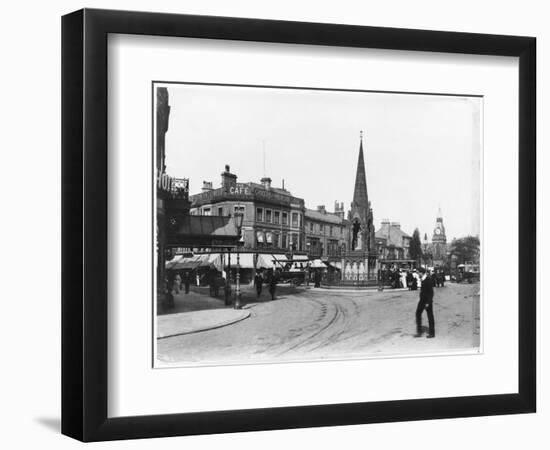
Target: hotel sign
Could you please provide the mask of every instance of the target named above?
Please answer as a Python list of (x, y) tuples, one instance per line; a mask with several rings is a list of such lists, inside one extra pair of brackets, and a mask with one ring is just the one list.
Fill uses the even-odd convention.
[(188, 179), (183, 179), (173, 178), (166, 173), (159, 170), (157, 172), (157, 186), (158, 190), (163, 191), (169, 193), (179, 192), (179, 191), (187, 193), (188, 191)]

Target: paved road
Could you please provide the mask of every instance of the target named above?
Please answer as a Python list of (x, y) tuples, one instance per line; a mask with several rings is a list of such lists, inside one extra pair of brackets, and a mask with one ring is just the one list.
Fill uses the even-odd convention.
[(252, 313), (248, 319), (224, 328), (159, 340), (157, 351), (159, 365), (184, 365), (188, 363), (235, 363), (322, 359), (335, 359), (396, 354), (437, 353), (468, 349), (474, 352), (479, 346), (479, 284), (467, 285), (447, 284), (445, 288), (437, 288), (434, 300), (434, 311), (436, 319), (436, 339), (414, 338), (415, 330), (414, 314), (418, 298), (418, 292), (402, 291), (334, 292), (317, 289), (304, 289), (283, 294), (277, 300), (248, 305)]

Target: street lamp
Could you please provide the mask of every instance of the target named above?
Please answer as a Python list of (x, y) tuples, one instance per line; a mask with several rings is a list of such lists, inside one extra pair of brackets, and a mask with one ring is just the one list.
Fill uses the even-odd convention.
[[(234, 305), (234, 309), (241, 309), (240, 296), (241, 295), (240, 290), (240, 259), (239, 246), (239, 242), (237, 244), (237, 257), (236, 280), (236, 297)], [(243, 220), (243, 215), (240, 211), (235, 214), (234, 218), (236, 227), (238, 231), (239, 240), (240, 242), (241, 236), (241, 232)]]
[(310, 252), (311, 242), (308, 240), (306, 243), (306, 244), (308, 259), (306, 266), (306, 286), (310, 287), (309, 286), (310, 270), (310, 259), (311, 255)]

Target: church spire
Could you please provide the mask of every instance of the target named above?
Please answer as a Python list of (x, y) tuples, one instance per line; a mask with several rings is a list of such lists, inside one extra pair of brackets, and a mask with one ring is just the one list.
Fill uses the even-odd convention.
[(360, 144), (356, 175), (354, 191), (353, 202), (359, 207), (363, 207), (368, 208), (368, 198), (367, 189), (365, 168), (363, 148), (363, 132), (361, 129), (360, 136)]

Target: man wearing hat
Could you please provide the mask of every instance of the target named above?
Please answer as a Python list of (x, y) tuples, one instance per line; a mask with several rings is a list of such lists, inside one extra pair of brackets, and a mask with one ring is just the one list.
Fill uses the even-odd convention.
[(433, 278), (425, 269), (421, 268), (419, 271), (421, 276), (420, 295), (419, 303), (418, 303), (416, 311), (416, 322), (417, 332), (415, 337), (421, 337), (422, 333), (422, 314), (425, 309), (428, 317), (429, 332), (427, 338), (435, 338), (435, 324), (433, 312), (433, 302), (434, 288)]

